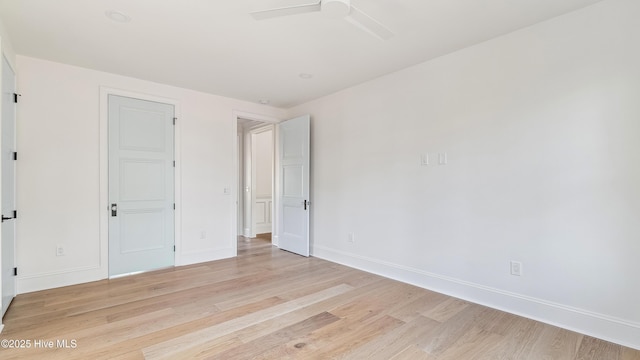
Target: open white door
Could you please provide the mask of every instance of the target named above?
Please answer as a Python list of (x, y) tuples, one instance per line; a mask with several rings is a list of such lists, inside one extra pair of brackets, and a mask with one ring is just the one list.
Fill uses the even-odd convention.
[(4, 57), (2, 55), (2, 100), (1, 129), (2, 133), (1, 156), (0, 160), (2, 173), (1, 180), (2, 200), (1, 209), (2, 215), (1, 238), (2, 298), (2, 305), (0, 317), (4, 315), (16, 293), (15, 244), (15, 219), (16, 215), (15, 198), (15, 111), (16, 104), (15, 85), (15, 74)]
[(279, 138), (278, 143), (279, 163), (278, 167), (279, 175), (279, 248), (305, 256), (309, 256), (310, 247), (309, 242), (309, 181), (310, 159), (310, 116), (306, 115), (279, 123)]

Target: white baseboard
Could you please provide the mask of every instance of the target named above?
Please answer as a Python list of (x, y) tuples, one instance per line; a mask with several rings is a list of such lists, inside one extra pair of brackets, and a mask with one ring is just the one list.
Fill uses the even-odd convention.
[(233, 248), (229, 247), (230, 248), (215, 249), (192, 252), (185, 252), (181, 253), (176, 259), (176, 266), (182, 266), (206, 262), (234, 257), (236, 256), (235, 252)]
[(266, 223), (268, 224), (264, 224), (256, 225), (256, 234), (271, 233), (272, 231), (272, 224), (270, 223)]
[(598, 338), (632, 348), (640, 350), (640, 324), (622, 319), (540, 299), (473, 283), (416, 269), (315, 245), (312, 250), (312, 256), (351, 267), (458, 298), (542, 322)]
[[(108, 278), (108, 271), (99, 266), (89, 266), (84, 268), (80, 268), (68, 269), (61, 271), (21, 276), (17, 278), (17, 293), (20, 294), (79, 284), (101, 280)], [(183, 253), (176, 257), (175, 266), (182, 266), (234, 257), (236, 254), (232, 248), (226, 248), (222, 249), (214, 249), (202, 251)]]
[(69, 269), (53, 272), (28, 275), (19, 275), (17, 281), (17, 293), (20, 294), (55, 288), (73, 285), (101, 280), (107, 277), (106, 269), (96, 265), (80, 268)]
[(2, 331), (4, 328), (4, 324), (0, 324), (0, 333), (2, 333)]

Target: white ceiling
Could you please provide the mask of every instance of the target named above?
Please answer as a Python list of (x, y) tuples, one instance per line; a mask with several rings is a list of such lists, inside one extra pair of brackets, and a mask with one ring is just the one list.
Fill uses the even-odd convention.
[[(369, 35), (343, 19), (330, 18), (320, 13), (311, 13), (260, 21), (253, 20), (249, 12), (273, 7), (308, 3), (314, 0), (0, 0), (0, 17), (18, 54), (40, 58), (255, 102), (267, 98), (273, 106), (290, 107), (386, 74), (478, 43), (589, 5), (602, 0), (352, 0), (352, 4), (383, 23), (396, 34), (391, 40), (383, 41)], [(111, 9), (131, 17), (128, 23), (115, 22), (104, 15)], [(300, 79), (299, 73), (314, 74), (312, 79)]]

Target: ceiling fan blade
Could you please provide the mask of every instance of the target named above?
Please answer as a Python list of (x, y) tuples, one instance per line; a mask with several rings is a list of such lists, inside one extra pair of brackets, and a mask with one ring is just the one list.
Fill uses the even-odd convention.
[(387, 40), (393, 37), (394, 33), (385, 26), (376, 20), (365, 13), (352, 6), (349, 15), (345, 19), (361, 29), (382, 40)]
[(286, 7), (254, 12), (250, 13), (254, 19), (259, 20), (263, 20), (272, 18), (292, 15), (311, 12), (316, 12), (321, 11), (321, 1), (316, 2), (316, 3)]

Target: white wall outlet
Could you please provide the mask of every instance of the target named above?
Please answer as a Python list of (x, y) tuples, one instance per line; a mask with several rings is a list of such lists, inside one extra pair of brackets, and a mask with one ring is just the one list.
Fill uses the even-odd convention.
[(354, 243), (355, 241), (355, 236), (353, 232), (349, 232), (351, 233), (348, 233), (347, 240), (349, 243)]
[(428, 166), (429, 164), (429, 156), (426, 152), (425, 154), (421, 154), (421, 165), (424, 166)]
[(226, 195), (230, 195), (231, 193), (231, 189), (227, 187), (226, 186), (223, 190), (223, 193)]
[(514, 276), (522, 276), (522, 263), (517, 261), (510, 261), (510, 274)]
[(446, 165), (448, 162), (448, 157), (446, 152), (440, 152), (442, 153), (438, 153), (438, 164), (441, 165)]
[(63, 246), (58, 244), (56, 247), (56, 256), (64, 256), (65, 254), (65, 250)]

